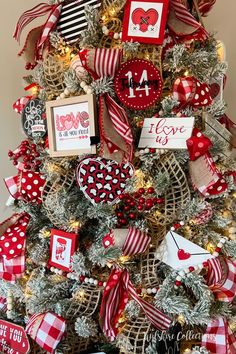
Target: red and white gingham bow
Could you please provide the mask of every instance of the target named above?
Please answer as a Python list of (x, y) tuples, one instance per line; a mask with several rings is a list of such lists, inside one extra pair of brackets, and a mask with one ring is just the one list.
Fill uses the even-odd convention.
[(209, 287), (218, 301), (228, 302), (232, 302), (235, 296), (236, 290), (236, 263), (230, 260), (220, 257), (214, 259), (210, 259), (208, 262), (209, 267), (208, 268), (208, 272), (206, 276), (206, 282)]
[[(99, 122), (101, 141), (101, 155), (106, 158), (115, 160), (119, 162), (123, 160), (131, 160), (133, 152), (133, 139), (131, 130), (125, 110), (121, 107), (106, 93), (100, 95), (99, 100), (100, 107), (99, 110)], [(114, 78), (116, 72), (120, 65), (121, 61), (122, 51), (119, 49), (114, 49), (99, 48), (95, 49), (86, 49), (79, 53), (84, 68), (93, 76), (95, 80), (101, 78)]]
[(218, 318), (220, 319), (213, 320), (209, 323), (205, 334), (203, 335), (202, 340), (202, 346), (206, 347), (207, 350), (212, 354), (235, 354), (236, 352), (236, 338), (234, 334), (232, 332), (226, 320), (222, 318)]
[[(31, 30), (28, 35), (26, 41), (22, 50), (18, 55), (20, 56), (24, 54), (29, 62), (32, 66), (28, 66), (29, 69), (35, 66), (37, 61), (40, 57), (40, 51), (43, 47), (48, 38), (49, 35), (55, 26), (59, 18), (62, 8), (62, 4), (51, 5), (44, 3), (40, 3), (33, 8), (29, 10), (24, 12), (18, 21), (16, 27), (13, 37), (19, 42), (23, 29), (34, 20), (39, 17), (49, 14), (48, 18), (44, 25)], [(35, 50), (32, 56), (32, 53), (34, 46)]]
[(100, 313), (102, 322), (102, 327), (105, 335), (112, 341), (114, 340), (118, 332), (116, 325), (117, 325), (118, 320), (128, 301), (129, 296), (137, 302), (143, 310), (145, 314), (152, 324), (155, 327), (160, 330), (164, 330), (168, 329), (171, 323), (171, 319), (153, 306), (153, 305), (142, 299), (138, 295), (135, 290), (135, 289), (130, 280), (128, 271), (126, 269), (114, 268), (111, 273), (109, 278), (103, 295)]
[(65, 333), (66, 328), (66, 324), (65, 320), (61, 317), (51, 312), (48, 312), (43, 314), (36, 314), (31, 317), (25, 329), (26, 333), (30, 335), (32, 339), (48, 353), (53, 353), (57, 346), (60, 342)]

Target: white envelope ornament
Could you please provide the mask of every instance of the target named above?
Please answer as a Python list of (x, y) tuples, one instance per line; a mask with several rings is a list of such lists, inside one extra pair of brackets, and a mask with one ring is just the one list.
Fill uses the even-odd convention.
[(160, 246), (157, 250), (155, 254), (156, 258), (170, 266), (174, 269), (178, 270), (187, 268), (191, 266), (195, 266), (207, 261), (208, 259), (215, 258), (208, 251), (202, 248), (181, 236), (173, 231), (169, 231)]

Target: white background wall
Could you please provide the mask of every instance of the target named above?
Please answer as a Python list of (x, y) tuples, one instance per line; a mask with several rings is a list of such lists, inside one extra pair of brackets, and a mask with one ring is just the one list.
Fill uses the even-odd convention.
[[(7, 216), (11, 214), (11, 211), (5, 207), (5, 202), (8, 197), (7, 191), (3, 182), (3, 178), (15, 174), (16, 170), (8, 160), (7, 153), (9, 149), (14, 149), (24, 137), (21, 130), (20, 115), (16, 114), (12, 109), (12, 104), (20, 97), (24, 95), (24, 91), (21, 84), (22, 78), (26, 73), (24, 69), (24, 64), (23, 60), (17, 57), (18, 45), (12, 38), (12, 34), (17, 20), (22, 13), (39, 3), (41, 0), (12, 0), (4, 1), (2, 0), (0, 12), (0, 46), (1, 50), (0, 63), (0, 164), (0, 222)], [(227, 59), (229, 63), (228, 81), (225, 93), (225, 97), (229, 107), (228, 113), (232, 119), (236, 120), (236, 115), (234, 112), (235, 106), (236, 78), (236, 70), (234, 66), (234, 61), (236, 57), (235, 24), (236, 0), (218, 0), (214, 9), (205, 21), (207, 29), (218, 31), (218, 38), (222, 40), (225, 44), (227, 49)]]

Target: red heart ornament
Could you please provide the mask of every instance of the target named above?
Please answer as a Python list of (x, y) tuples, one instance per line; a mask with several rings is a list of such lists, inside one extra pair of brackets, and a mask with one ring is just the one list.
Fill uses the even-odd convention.
[(186, 260), (190, 258), (191, 256), (191, 254), (186, 252), (182, 249), (179, 249), (177, 254), (178, 254), (179, 261), (180, 260)]
[(140, 31), (145, 32), (148, 30), (148, 26), (150, 25), (154, 26), (157, 22), (159, 16), (157, 11), (154, 9), (150, 9), (146, 11), (141, 8), (138, 8), (134, 10), (132, 14), (132, 21), (135, 25), (139, 25), (139, 27)]
[(99, 157), (97, 158), (88, 158), (81, 161), (77, 168), (77, 182), (79, 187), (83, 192), (86, 198), (90, 200), (92, 204), (115, 204), (119, 200), (119, 196), (124, 190), (126, 186), (126, 181), (132, 177), (134, 173), (134, 168), (129, 162), (120, 164), (115, 161)]

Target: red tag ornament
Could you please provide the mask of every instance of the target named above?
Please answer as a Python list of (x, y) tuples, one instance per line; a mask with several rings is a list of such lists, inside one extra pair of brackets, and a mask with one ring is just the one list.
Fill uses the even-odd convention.
[(82, 160), (78, 166), (77, 171), (77, 182), (79, 187), (83, 192), (86, 198), (90, 200), (92, 204), (96, 205), (96, 204), (100, 203), (107, 204), (115, 204), (119, 199), (119, 195), (124, 191), (126, 184), (127, 179), (129, 179), (133, 176), (134, 170), (133, 166), (129, 163), (122, 163), (120, 164), (115, 161), (103, 158), (97, 157), (99, 158), (89, 158)]
[(23, 327), (14, 324), (7, 321), (1, 320), (0, 321), (0, 352), (2, 353), (19, 354), (26, 354), (30, 352), (30, 344), (26, 333)]
[(155, 102), (161, 97), (162, 87), (163, 83), (159, 72), (157, 68), (150, 62), (145, 60), (139, 59), (134, 59), (128, 61), (122, 65), (114, 80), (115, 90), (118, 97), (123, 104), (128, 107), (134, 109), (141, 110), (149, 107), (155, 104)]

